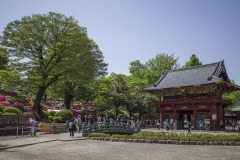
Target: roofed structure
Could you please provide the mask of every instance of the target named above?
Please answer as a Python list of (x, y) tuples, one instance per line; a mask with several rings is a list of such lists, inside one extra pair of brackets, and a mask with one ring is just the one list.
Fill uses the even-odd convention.
[(239, 90), (240, 88), (240, 87), (235, 85), (231, 84), (229, 79), (224, 65), (224, 61), (220, 61), (215, 63), (203, 65), (196, 66), (192, 67), (173, 70), (167, 70), (163, 71), (162, 75), (158, 81), (154, 84), (150, 86), (144, 87), (143, 90), (148, 92), (148, 91), (152, 92), (153, 91), (173, 88), (180, 87), (186, 87), (199, 85), (203, 85), (214, 84), (223, 85), (228, 88), (231, 88), (231, 90)]
[(219, 62), (186, 68), (184, 68), (173, 70), (169, 70), (163, 71), (162, 75), (157, 82), (149, 86), (141, 88), (146, 92), (158, 94), (162, 95), (162, 100), (155, 102), (156, 107), (160, 109), (160, 123), (164, 124), (165, 119), (166, 121), (170, 119), (177, 122), (177, 128), (182, 129), (185, 125), (184, 126), (185, 121), (191, 121), (192, 125), (196, 128), (202, 129), (198, 124), (198, 122), (205, 122), (205, 127), (211, 129), (211, 130), (220, 129), (220, 122), (225, 122), (224, 113), (224, 108), (230, 105), (230, 102), (222, 100), (222, 94), (228, 92), (240, 90), (240, 87), (231, 83), (227, 74), (225, 66), (223, 61)]

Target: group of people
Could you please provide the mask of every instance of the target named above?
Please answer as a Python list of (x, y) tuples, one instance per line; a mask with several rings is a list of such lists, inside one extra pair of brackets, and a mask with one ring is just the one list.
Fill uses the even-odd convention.
[(240, 121), (239, 119), (236, 123), (233, 119), (232, 124), (232, 130), (236, 130), (235, 129), (237, 125), (238, 129), (238, 130), (240, 134)]
[(79, 117), (75, 119), (76, 118), (71, 119), (69, 123), (68, 122), (69, 127), (68, 130), (70, 133), (70, 138), (73, 138), (74, 137), (74, 133), (76, 132), (80, 132), (81, 131), (83, 122), (81, 116), (77, 116)]
[(176, 126), (176, 124), (173, 119), (169, 120), (170, 119), (166, 119), (164, 122), (164, 126), (165, 125), (167, 131), (170, 131), (176, 128), (175, 124)]

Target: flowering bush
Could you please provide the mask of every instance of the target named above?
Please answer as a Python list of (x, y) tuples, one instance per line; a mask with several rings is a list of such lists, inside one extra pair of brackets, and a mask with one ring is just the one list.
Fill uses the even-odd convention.
[(54, 119), (53, 117), (54, 122), (66, 122), (66, 120), (69, 120), (73, 118), (73, 114), (70, 110), (64, 109), (65, 110), (60, 110), (60, 111), (54, 114)]
[(6, 101), (6, 97), (4, 96), (0, 96), (0, 102), (2, 102)]
[(2, 105), (7, 107), (8, 106), (11, 104), (7, 101), (4, 101), (0, 103), (2, 104)]
[(34, 113), (30, 111), (26, 112), (23, 112), (22, 115), (30, 115), (28, 116), (34, 117)]

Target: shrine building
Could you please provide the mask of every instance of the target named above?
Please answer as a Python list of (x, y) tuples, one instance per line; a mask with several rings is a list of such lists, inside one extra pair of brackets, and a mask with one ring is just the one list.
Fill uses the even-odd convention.
[[(143, 87), (143, 91), (154, 94), (158, 94), (162, 97), (161, 101), (157, 101), (155, 104), (160, 110), (160, 123), (163, 128), (166, 121), (171, 121), (175, 122), (177, 129), (183, 129), (187, 127), (186, 123), (190, 121), (194, 129), (201, 129), (220, 130), (220, 122), (223, 122), (223, 128), (225, 127), (224, 108), (230, 105), (230, 102), (222, 100), (222, 94), (235, 91), (240, 90), (240, 86), (235, 85), (231, 84), (229, 79), (225, 68), (224, 61), (220, 61), (215, 63), (184, 68), (173, 70), (169, 70), (163, 71), (162, 75), (158, 81), (154, 84), (146, 87)], [(202, 123), (201, 126), (203, 128), (200, 128), (200, 123)]]

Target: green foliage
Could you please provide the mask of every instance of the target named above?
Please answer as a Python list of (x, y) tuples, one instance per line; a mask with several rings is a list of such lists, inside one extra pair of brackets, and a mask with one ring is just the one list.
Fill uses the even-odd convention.
[(235, 92), (227, 93), (223, 94), (222, 98), (225, 100), (230, 101), (233, 105), (238, 101), (236, 100), (240, 99), (240, 91), (233, 91)]
[(56, 112), (57, 111), (50, 111), (49, 114), (49, 116), (54, 116)]
[(73, 114), (70, 110), (64, 109), (65, 110), (60, 110), (60, 111), (55, 113), (54, 116), (54, 120), (53, 118), (54, 122), (66, 122), (66, 120), (69, 120), (73, 118)]
[(0, 112), (4, 112), (3, 111), (5, 107), (0, 104)]
[(48, 120), (52, 122), (54, 121), (54, 116), (50, 116), (52, 115), (48, 116)]
[(66, 120), (63, 118), (65, 117), (59, 116), (55, 117), (53, 117), (53, 121), (57, 123), (64, 123)]
[(201, 63), (200, 61), (196, 55), (194, 54), (192, 54), (189, 61), (188, 61), (184, 64), (182, 68), (185, 68), (193, 66), (202, 65), (202, 61)]
[(6, 70), (7, 69), (7, 65), (9, 61), (9, 59), (7, 55), (7, 50), (3, 48), (0, 48), (0, 70)]
[(100, 133), (91, 133), (87, 136), (90, 137), (111, 137), (110, 134)]
[(167, 70), (177, 69), (179, 66), (177, 62), (178, 58), (174, 58), (174, 54), (170, 55), (162, 53), (163, 54), (159, 54), (155, 56), (157, 57), (151, 59), (148, 61), (146, 63), (147, 70), (145, 72), (145, 77), (148, 81), (149, 84), (153, 84), (161, 77), (162, 73), (162, 71)]
[(47, 120), (49, 115), (49, 113), (45, 111), (41, 110), (39, 114), (39, 116), (42, 120), (43, 119)]
[(18, 109), (14, 107), (6, 107), (5, 109), (4, 107), (3, 113), (13, 113), (17, 115), (21, 114), (21, 111)]
[[(38, 102), (41, 100), (46, 89), (54, 83), (59, 82), (58, 84), (63, 88), (64, 92), (68, 93), (68, 84), (74, 85), (74, 92), (81, 82), (96, 78), (101, 75), (105, 74), (107, 65), (103, 61), (103, 55), (94, 41), (88, 38), (86, 29), (78, 25), (78, 22), (72, 17), (66, 17), (65, 15), (57, 13), (50, 12), (47, 14), (34, 14), (31, 16), (26, 16), (21, 19), (9, 23), (5, 28), (0, 43), (4, 48), (12, 48), (7, 50), (10, 57), (12, 69), (22, 74), (26, 77), (25, 84), (33, 91), (37, 92), (37, 96), (33, 108), (39, 115), (40, 105)], [(75, 94), (71, 91), (70, 93)], [(24, 61), (20, 60), (24, 59)]]
[(81, 108), (80, 113), (82, 115), (89, 115), (90, 113), (87, 109), (83, 108)]
[(18, 115), (16, 113), (6, 112), (5, 112), (1, 115)]

